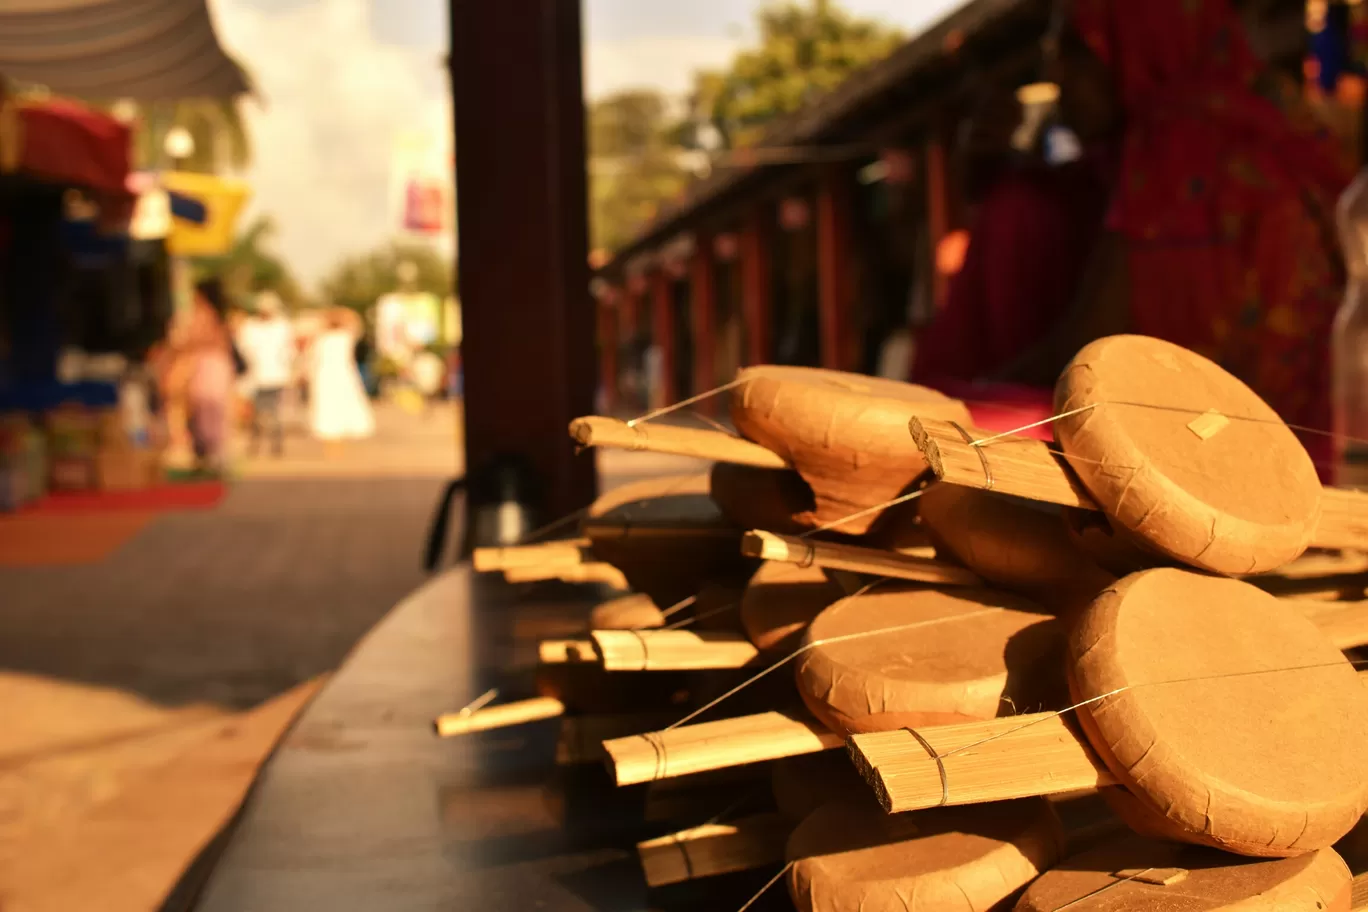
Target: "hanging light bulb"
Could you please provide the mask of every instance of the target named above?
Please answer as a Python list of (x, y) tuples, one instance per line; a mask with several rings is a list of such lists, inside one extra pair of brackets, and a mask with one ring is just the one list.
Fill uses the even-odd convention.
[(195, 141), (189, 130), (181, 126), (175, 126), (166, 133), (163, 143), (163, 149), (168, 157), (175, 163), (190, 157), (195, 151)]

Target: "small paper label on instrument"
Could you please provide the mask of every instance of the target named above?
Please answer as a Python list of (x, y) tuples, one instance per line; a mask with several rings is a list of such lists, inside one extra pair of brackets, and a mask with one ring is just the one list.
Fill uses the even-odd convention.
[(1190, 422), (1187, 427), (1203, 441), (1208, 440), (1223, 429), (1230, 423), (1228, 418), (1215, 410), (1210, 410)]
[(1153, 868), (1143, 869), (1133, 868), (1115, 872), (1114, 876), (1126, 880), (1131, 880), (1143, 883), (1162, 886), (1171, 886), (1184, 880), (1188, 874), (1187, 869), (1173, 868)]

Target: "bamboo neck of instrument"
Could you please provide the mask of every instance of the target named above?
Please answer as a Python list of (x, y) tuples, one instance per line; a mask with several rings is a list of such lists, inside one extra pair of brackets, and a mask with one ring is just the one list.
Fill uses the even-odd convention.
[(1350, 907), (1353, 912), (1360, 912), (1360, 910), (1368, 910), (1368, 873), (1357, 875), (1353, 880), (1351, 891), (1351, 903)]
[(758, 658), (758, 649), (742, 636), (725, 632), (653, 629), (649, 630), (599, 630), (591, 632), (591, 639), (606, 671), (645, 671), (735, 669), (752, 664)]
[(1078, 734), (1058, 714), (1042, 713), (953, 725), (853, 736), (848, 749), (854, 762), (886, 811), (893, 812), (1048, 795), (1116, 784), (1115, 780)]
[(583, 551), (591, 545), (588, 538), (516, 546), (475, 548), (472, 557), (472, 566), (478, 572), (493, 572), (526, 567), (556, 567), (579, 564), (584, 561)]
[(768, 468), (789, 468), (788, 463), (781, 457), (762, 446), (722, 431), (683, 427), (645, 422), (630, 424), (616, 419), (599, 416), (586, 416), (572, 421), (569, 433), (580, 447), (596, 447), (684, 456), (714, 461)]
[(565, 707), (561, 701), (548, 697), (539, 697), (485, 708), (470, 712), (458, 712), (439, 716), (434, 722), (435, 731), (439, 737), (450, 737), (474, 732), (506, 727), (557, 717), (564, 713)]
[(1285, 602), (1305, 614), (1338, 649), (1345, 650), (1368, 645), (1368, 600), (1347, 602), (1326, 601), (1307, 599), (1284, 599)]
[(552, 665), (593, 662), (597, 660), (594, 642), (589, 639), (558, 639), (554, 640), (543, 640), (538, 645), (538, 658), (541, 665)]
[(1093, 510), (1099, 509), (1062, 456), (1040, 440), (1011, 436), (998, 438), (986, 432), (964, 428), (951, 422), (918, 417), (910, 420), (909, 429), (914, 442), (939, 480), (954, 484), (998, 491), (1031, 500)]
[(1368, 493), (1335, 487), (1325, 487), (1321, 501), (1321, 514), (1312, 543), (1312, 547), (1363, 551), (1368, 549)]
[(604, 741), (609, 767), (618, 785), (629, 785), (796, 756), (839, 747), (844, 739), (810, 719), (778, 712), (760, 714), (679, 727), (643, 735)]
[(760, 530), (751, 530), (742, 537), (742, 553), (746, 556), (766, 560), (861, 573), (912, 581), (955, 586), (982, 586), (981, 579), (963, 567), (920, 556), (847, 544), (786, 536)]
[(732, 822), (706, 824), (638, 843), (637, 850), (648, 885), (654, 887), (747, 870), (781, 862), (792, 825), (778, 813), (765, 813), (748, 816)]
[(510, 568), (504, 571), (505, 580), (511, 583), (523, 583), (556, 580), (569, 583), (598, 583), (620, 590), (628, 589), (629, 585), (624, 574), (617, 568), (610, 564), (599, 562), (563, 566)]

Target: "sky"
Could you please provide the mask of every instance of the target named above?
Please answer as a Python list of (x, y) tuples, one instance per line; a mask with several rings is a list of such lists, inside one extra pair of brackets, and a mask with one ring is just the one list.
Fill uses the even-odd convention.
[[(246, 173), (255, 195), (242, 224), (265, 212), (278, 224), (277, 250), (306, 284), (312, 285), (345, 255), (368, 251), (396, 234), (390, 184), (395, 149), (405, 137), (426, 137), (436, 158), (449, 157), (451, 112), (443, 58), (447, 45), (446, 0), (209, 0), (222, 44), (250, 69), (261, 98), (244, 103), (254, 145), (254, 163)], [(754, 18), (760, 0), (583, 0), (586, 98), (593, 99), (625, 88), (646, 87), (674, 95), (686, 92), (696, 69), (724, 66), (737, 51), (755, 39)], [(896, 25), (911, 35), (942, 17), (962, 0), (843, 0), (846, 9)]]

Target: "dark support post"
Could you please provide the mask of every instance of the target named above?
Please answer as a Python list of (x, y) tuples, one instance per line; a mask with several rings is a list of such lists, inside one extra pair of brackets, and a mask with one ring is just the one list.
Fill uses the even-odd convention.
[(651, 274), (652, 327), (654, 342), (660, 353), (660, 370), (659, 401), (650, 403), (652, 409), (673, 403), (676, 399), (675, 378), (675, 366), (676, 350), (674, 336), (675, 329), (672, 296), (671, 279), (665, 269), (657, 268)]
[(496, 3), (479, 0), (450, 0), (451, 51), (449, 57), (454, 103), (460, 286), (464, 319), (465, 445), (472, 506), (476, 506), (476, 479), (509, 459), (529, 462), (545, 490), (543, 522), (589, 504), (597, 493), (593, 452), (577, 455), (567, 431), (570, 420), (594, 410), (594, 312), (589, 287), (580, 14), (579, 0), (530, 0)]
[(757, 205), (746, 219), (741, 238), (740, 260), (742, 295), (742, 313), (745, 326), (746, 347), (745, 357), (747, 365), (766, 364), (772, 360), (772, 313), (773, 301), (771, 259), (773, 220), (767, 207)]
[(937, 313), (943, 305), (948, 289), (948, 277), (942, 274), (938, 263), (939, 246), (950, 230), (949, 178), (946, 146), (938, 133), (927, 142), (926, 153), (927, 211), (928, 240), (930, 245), (932, 270), (932, 297)]
[(607, 414), (612, 414), (617, 403), (618, 381), (618, 329), (617, 308), (619, 299), (615, 290), (597, 302), (599, 358), (599, 376), (603, 394), (603, 408)]
[(846, 174), (832, 169), (824, 174), (818, 189), (816, 219), (819, 297), (819, 319), (822, 366), (829, 369), (851, 370), (854, 362), (853, 294), (851, 267), (851, 189)]
[(639, 331), (640, 325), (640, 309), (642, 293), (629, 282), (624, 288), (619, 299), (618, 327), (619, 341), (629, 343), (635, 339)]
[[(694, 353), (693, 378), (695, 395), (712, 389), (717, 385), (715, 377), (717, 296), (715, 259), (712, 235), (701, 234), (696, 240), (692, 265), (690, 301), (694, 334)], [(699, 409), (708, 414), (716, 414), (718, 402), (717, 397), (710, 397), (697, 404)]]

